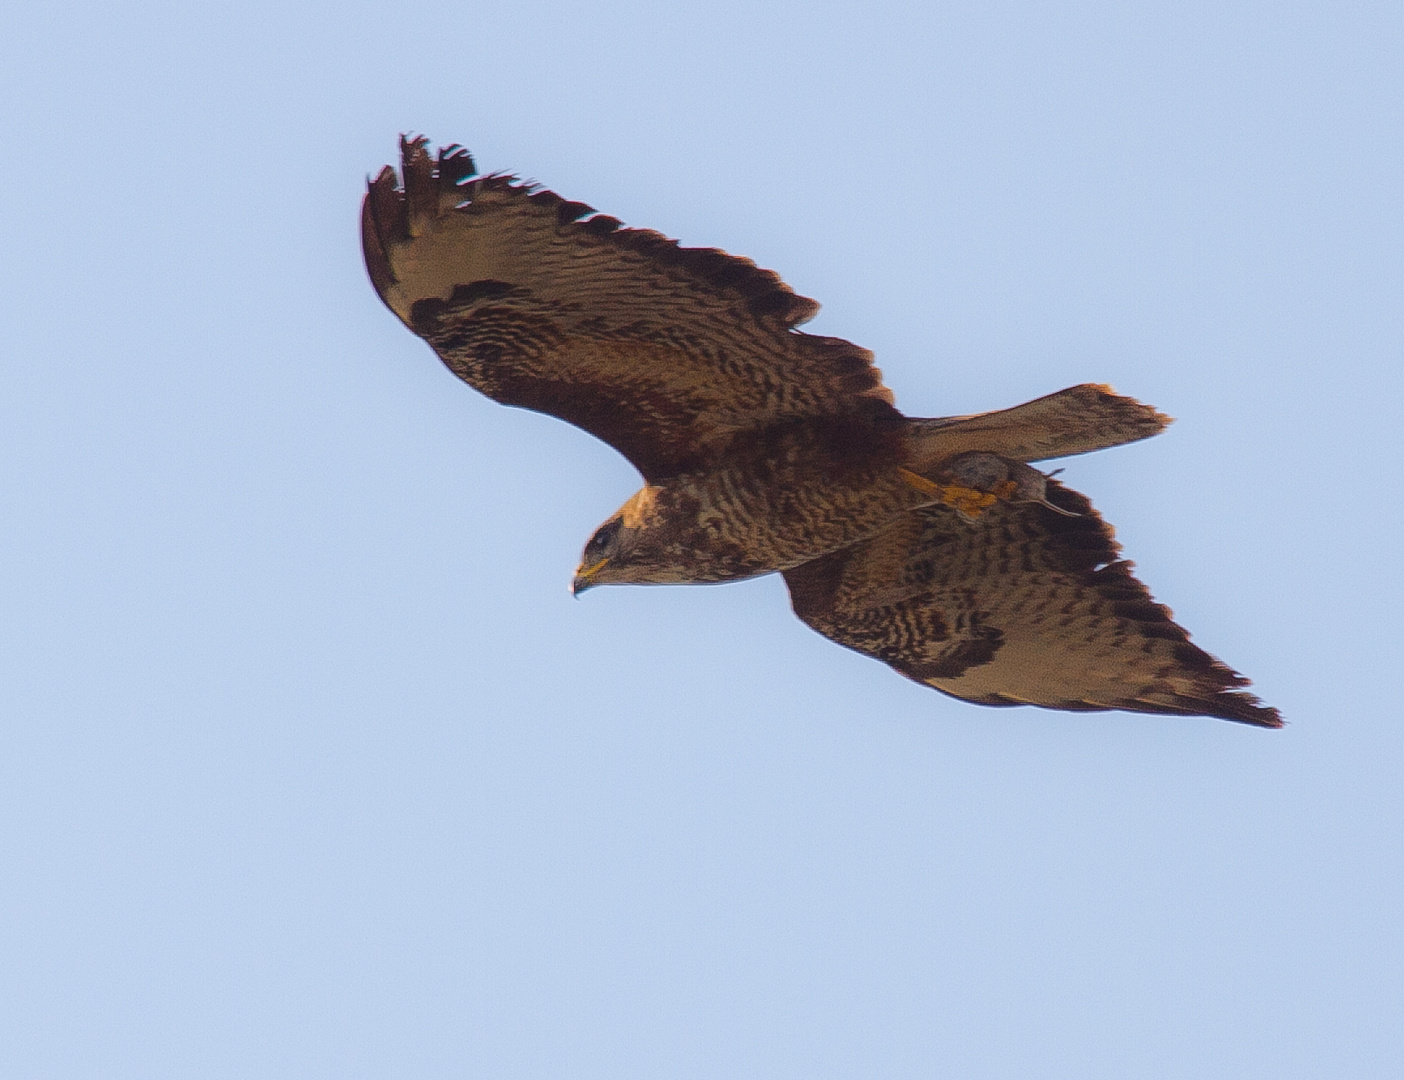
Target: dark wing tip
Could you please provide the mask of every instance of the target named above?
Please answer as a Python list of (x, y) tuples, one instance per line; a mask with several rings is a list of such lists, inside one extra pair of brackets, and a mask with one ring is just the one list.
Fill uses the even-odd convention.
[(775, 272), (763, 269), (750, 260), (710, 248), (689, 248), (652, 230), (624, 228), (618, 219), (599, 213), (584, 203), (565, 200), (551, 191), (518, 183), (513, 176), (479, 177), (471, 153), (454, 143), (432, 156), (426, 136), (405, 134), (400, 136), (400, 175), (388, 166), (370, 183), (362, 215), (362, 237), (367, 269), (379, 292), (395, 281), (389, 257), (391, 247), (418, 234), (425, 224), (443, 209), (445, 194), (473, 179), (523, 189), (534, 204), (554, 207), (559, 225), (570, 226), (695, 276), (714, 288), (739, 293), (757, 319), (791, 329), (811, 319), (819, 310), (818, 302), (794, 293)]
[(1154, 686), (1128, 708), (1136, 711), (1143, 701), (1148, 712), (1181, 712), (1187, 715), (1201, 715), (1268, 728), (1282, 728), (1284, 722), (1278, 710), (1262, 703), (1258, 697), (1242, 688), (1250, 685), (1250, 680), (1189, 641), (1187, 633), (1172, 651), (1180, 670), (1177, 674), (1189, 676), (1192, 688), (1170, 693), (1157, 693)]
[(439, 151), (437, 170), (441, 185), (456, 187), (477, 174), (475, 161), (467, 149), (457, 144), (451, 144)]
[(1131, 620), (1143, 637), (1173, 641), (1174, 662), (1197, 683), (1194, 694), (1148, 695), (1142, 702), (1132, 701), (1117, 706), (1132, 711), (1201, 715), (1271, 728), (1285, 726), (1279, 712), (1241, 689), (1250, 684), (1248, 679), (1190, 641), (1190, 634), (1173, 620), (1173, 611), (1154, 600), (1146, 586), (1133, 575), (1134, 563), (1122, 558), (1112, 528), (1096, 513), (1087, 497), (1055, 481), (1048, 481), (1049, 501), (1076, 517), (1042, 514), (1042, 525), (1061, 542), (1067, 568), (1084, 571), (1087, 582), (1118, 617)]
[(403, 187), (403, 201), (406, 208), (409, 236), (417, 235), (430, 220), (437, 214), (439, 206), (439, 186), (435, 163), (428, 150), (428, 140), (422, 137), (410, 139), (402, 135), (400, 140), (402, 161), (401, 176)]
[(1271, 729), (1280, 729), (1286, 725), (1277, 709), (1263, 704), (1255, 695), (1242, 692), (1226, 692), (1217, 696), (1213, 704), (1218, 707), (1218, 711), (1210, 712), (1206, 715)]
[(390, 166), (385, 166), (377, 176), (368, 182), (367, 193), (363, 200), (361, 218), (361, 231), (363, 255), (367, 270), (374, 286), (383, 299), (386, 291), (396, 281), (389, 257), (389, 247), (393, 241), (402, 238), (404, 231), (396, 173)]
[(1201, 695), (1153, 695), (1097, 708), (1117, 708), (1132, 712), (1166, 715), (1203, 716), (1272, 729), (1282, 728), (1285, 723), (1277, 709), (1263, 704), (1256, 696), (1248, 692), (1210, 689)]
[(427, 137), (402, 134), (400, 138), (400, 172), (387, 164), (368, 184), (361, 215), (361, 232), (363, 255), (369, 276), (378, 293), (384, 298), (386, 290), (397, 281), (389, 254), (394, 246), (409, 240), (424, 223), (440, 212), (447, 195), (478, 174), (474, 160), (466, 149), (456, 144), (440, 149), (436, 159), (430, 156)]

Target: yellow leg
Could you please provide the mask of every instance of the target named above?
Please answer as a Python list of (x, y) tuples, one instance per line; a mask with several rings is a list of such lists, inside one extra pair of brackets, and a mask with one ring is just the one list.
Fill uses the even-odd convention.
[(907, 484), (926, 495), (930, 495), (968, 517), (975, 518), (1002, 499), (1007, 499), (1017, 491), (1018, 485), (1015, 481), (1006, 479), (995, 484), (990, 492), (985, 492), (958, 484), (942, 484), (928, 479), (899, 466), (898, 473)]
[(903, 467), (899, 467), (897, 471), (904, 481), (910, 486), (923, 493), (939, 497), (944, 493), (946, 487)]

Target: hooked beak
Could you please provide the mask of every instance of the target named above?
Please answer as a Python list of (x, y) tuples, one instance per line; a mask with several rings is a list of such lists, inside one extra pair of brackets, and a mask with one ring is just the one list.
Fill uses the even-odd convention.
[(580, 594), (598, 583), (591, 580), (609, 561), (607, 557), (587, 566), (583, 563), (577, 569), (571, 585), (572, 595), (578, 598)]

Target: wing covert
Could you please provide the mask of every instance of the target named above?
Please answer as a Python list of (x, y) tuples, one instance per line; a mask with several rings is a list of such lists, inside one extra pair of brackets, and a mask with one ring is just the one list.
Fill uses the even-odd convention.
[(477, 176), (467, 151), (451, 146), (432, 159), (425, 139), (402, 140), (401, 177), (387, 166), (371, 183), (362, 210), (362, 238), (367, 269), (380, 297), (409, 327), (429, 342), (453, 373), (497, 401), (556, 415), (611, 443), (651, 480), (694, 470), (713, 458), (739, 433), (803, 417), (860, 415), (884, 420), (898, 416), (869, 352), (841, 339), (808, 335), (793, 329), (816, 313), (818, 304), (795, 294), (772, 272), (715, 249), (688, 249), (653, 231), (622, 228), (617, 220), (506, 175)]

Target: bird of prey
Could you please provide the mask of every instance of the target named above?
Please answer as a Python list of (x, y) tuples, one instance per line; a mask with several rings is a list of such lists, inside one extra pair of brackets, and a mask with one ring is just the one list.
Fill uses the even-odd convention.
[(362, 211), (363, 258), (379, 298), (463, 380), (497, 402), (553, 414), (608, 442), (637, 467), (645, 483), (586, 543), (573, 591), (604, 585), (726, 582), (778, 571), (785, 576), (795, 614), (816, 631), (942, 693), (980, 704), (1210, 716), (1267, 727), (1281, 726), (1278, 712), (1241, 689), (1249, 681), (1195, 645), (1121, 559), (1112, 531), (1085, 498), (1030, 465), (1156, 435), (1169, 418), (1102, 385), (1079, 385), (1004, 411), (939, 419), (908, 418), (896, 409), (869, 352), (844, 340), (798, 331), (819, 305), (792, 292), (775, 273), (717, 249), (691, 249), (504, 174), (478, 175), (469, 152), (453, 145), (432, 156), (425, 138), (401, 139), (401, 170), (387, 166), (369, 184)]

